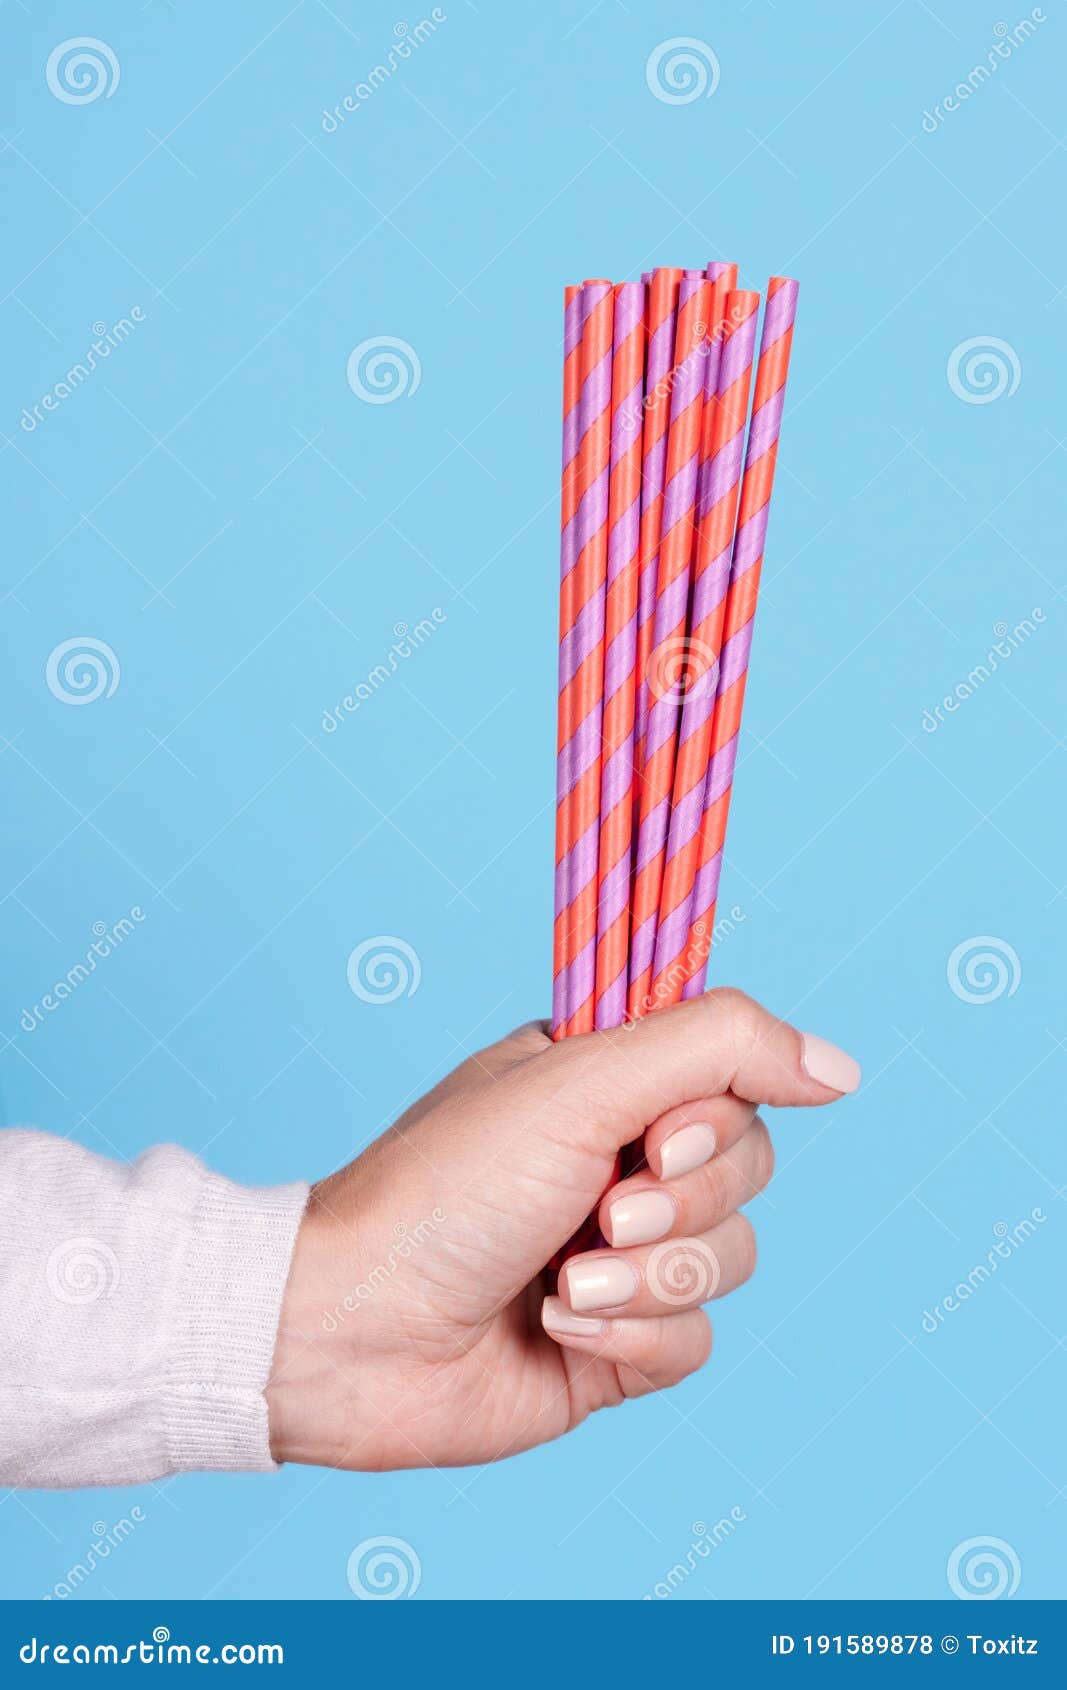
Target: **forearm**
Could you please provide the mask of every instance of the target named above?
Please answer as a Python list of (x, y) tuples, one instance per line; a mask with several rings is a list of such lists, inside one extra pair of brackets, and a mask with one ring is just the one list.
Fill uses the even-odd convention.
[(173, 1145), (154, 1148), (129, 1165), (112, 1162), (67, 1141), (32, 1131), (9, 1130), (0, 1136), (0, 1482), (18, 1486), (72, 1486), (135, 1483), (187, 1469), (267, 1470), (272, 1467), (264, 1396), (295, 1235), (306, 1201), (307, 1187), (243, 1188), (210, 1172), (193, 1155)]

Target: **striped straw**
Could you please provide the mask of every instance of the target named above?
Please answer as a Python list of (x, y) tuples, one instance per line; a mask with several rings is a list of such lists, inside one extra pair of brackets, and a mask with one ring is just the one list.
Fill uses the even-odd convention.
[(692, 681), (683, 703), (667, 855), (661, 898), (652, 996), (656, 1005), (679, 1001), (684, 983), (704, 954), (687, 960), (692, 892), (700, 857), (700, 829), (711, 745), (715, 702), (756, 333), (759, 293), (732, 290), (725, 303), (724, 335), (716, 395), (707, 432), (710, 450), (701, 492), (690, 636)]
[(760, 573), (762, 565), (798, 293), (797, 281), (782, 277), (770, 278), (763, 325), (723, 631), (723, 644), (701, 831), (700, 864), (691, 902), (689, 944), (704, 953), (701, 961), (683, 989), (683, 998), (693, 998), (704, 991), (726, 828)]
[(608, 528), (609, 533), (605, 641), (605, 668), (597, 931), (595, 1026), (600, 1029), (620, 1026), (625, 1017), (627, 980), (633, 816), (633, 769), (639, 550), (641, 502), (642, 421), (645, 341), (645, 286), (627, 283), (615, 289), (614, 352)]
[[(595, 967), (595, 949), (603, 680), (613, 316), (614, 297), (611, 283), (595, 280), (582, 285), (589, 304), (581, 330), (580, 367), (581, 385), (576, 463), (576, 505), (564, 539), (564, 550), (575, 558), (562, 591), (560, 661), (560, 738), (558, 754), (563, 763), (559, 858), (566, 902), (557, 915), (555, 945), (561, 949), (565, 979), (559, 994), (566, 1013), (555, 1022), (555, 1036), (592, 1027), (592, 989)], [(580, 1021), (574, 1021), (577, 1006), (587, 1006)]]
[[(575, 530), (572, 523), (577, 501), (576, 461), (579, 438), (580, 361), (581, 331), (588, 300), (582, 289), (572, 285), (564, 290), (563, 443), (561, 477), (561, 546), (559, 714), (558, 744), (568, 749), (574, 725), (564, 718), (564, 680), (562, 664), (565, 635), (572, 616), (570, 597), (573, 580)], [(557, 757), (557, 784), (554, 947), (552, 1026), (559, 1027), (566, 1021), (566, 977), (561, 915), (570, 902), (567, 881), (568, 858), (563, 840), (564, 798), (568, 785), (568, 762), (561, 749)]]
[(648, 302), (648, 328), (642, 468), (642, 495), (638, 626), (637, 635), (637, 693), (635, 709), (635, 758), (638, 768), (648, 712), (647, 671), (652, 647), (667, 440), (671, 406), (669, 378), (674, 357), (676, 308), (683, 273), (680, 269), (658, 268), (651, 273)]
[(701, 448), (706, 367), (708, 357), (711, 286), (701, 271), (684, 272), (679, 294), (657, 578), (652, 647), (647, 670), (647, 707), (640, 779), (640, 821), (633, 887), (628, 1013), (638, 1015), (650, 985), (674, 772), (676, 738), (680, 712), (679, 676), (684, 676), (687, 614)]

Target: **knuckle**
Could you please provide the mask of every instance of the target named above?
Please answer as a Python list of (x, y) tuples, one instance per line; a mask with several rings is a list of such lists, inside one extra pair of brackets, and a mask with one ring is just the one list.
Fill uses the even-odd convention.
[(764, 1190), (773, 1176), (775, 1168), (775, 1151), (769, 1131), (761, 1118), (757, 1117), (753, 1125), (753, 1164), (752, 1183), (754, 1194)]
[(745, 1216), (738, 1216), (736, 1221), (737, 1233), (734, 1250), (737, 1267), (737, 1284), (746, 1283), (754, 1274), (757, 1265), (758, 1251), (755, 1230)]

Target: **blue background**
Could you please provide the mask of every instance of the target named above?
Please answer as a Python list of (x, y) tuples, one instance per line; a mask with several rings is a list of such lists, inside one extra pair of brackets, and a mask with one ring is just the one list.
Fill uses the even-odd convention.
[[(882, 6), (446, 4), (447, 18), (333, 134), (321, 120), (388, 52), (400, 14), (377, 4), (231, 0), (224, 6), (9, 4), (4, 7), (3, 495), (5, 499), (3, 945), (4, 1120), (33, 1122), (123, 1157), (173, 1138), (240, 1180), (317, 1177), (352, 1155), (462, 1054), (548, 1006), (561, 285), (569, 280), (735, 257), (749, 286), (778, 271), (801, 277), (800, 314), (722, 902), (743, 912), (712, 970), (858, 1054), (867, 1076), (860, 1096), (825, 1115), (777, 1119), (780, 1173), (753, 1210), (763, 1253), (755, 1281), (716, 1310), (716, 1358), (679, 1391), (589, 1423), (564, 1443), (479, 1472), (183, 1478), (129, 1492), (5, 1496), (6, 1595), (42, 1596), (136, 1502), (146, 1520), (81, 1590), (94, 1596), (349, 1597), (345, 1562), (359, 1539), (388, 1533), (418, 1552), (422, 1597), (642, 1596), (688, 1551), (695, 1522), (746, 1515), (675, 1596), (945, 1596), (947, 1557), (962, 1539), (995, 1535), (1018, 1555), (1022, 1596), (1063, 1595), (1064, 1486), (1064, 1045), (1063, 686), (1064, 275), (1063, 24), (1056, 12), (930, 134), (922, 118), (994, 45), (994, 18), (956, 0)], [(422, 964), (419, 991), (387, 1005), (362, 1003), (345, 981), (349, 951), (376, 934), (403, 937)], [(659, 42), (684, 34), (709, 43), (722, 69), (715, 95), (674, 106), (652, 95), (645, 64)], [(69, 106), (45, 82), (51, 48), (83, 33), (105, 39), (122, 69), (112, 96)], [(113, 696), (73, 709), (45, 683), (49, 653), (82, 634), (107, 643), (122, 668)], [(386, 334), (414, 348), (419, 385), (390, 404), (364, 404), (345, 381), (351, 349)], [(945, 372), (963, 341), (1006, 341), (1022, 379), (992, 403), (966, 403)], [(96, 974), (30, 1034), (19, 1017), (134, 905), (147, 918)], [(438, 631), (330, 736), (321, 718), (389, 654), (396, 627), (439, 608)], [(995, 938), (1013, 987), (971, 1004), (949, 988), (948, 957), (975, 936)], [(146, 320), (31, 433), (20, 417), (134, 305)], [(933, 1334), (922, 1319), (1035, 1206), (1048, 1220)], [(1045, 620), (935, 733), (922, 718), (1035, 608)]]

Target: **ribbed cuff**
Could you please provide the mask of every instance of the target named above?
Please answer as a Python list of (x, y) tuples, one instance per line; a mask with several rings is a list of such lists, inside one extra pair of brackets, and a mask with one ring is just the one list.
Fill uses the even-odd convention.
[(169, 1470), (275, 1471), (270, 1451), (267, 1405), (263, 1394), (271, 1368), (283, 1298), (296, 1236), (310, 1190), (304, 1183), (259, 1189), (244, 1187), (207, 1172), (196, 1196), (188, 1247), (175, 1284), (172, 1331), (178, 1334), (171, 1355), (163, 1361), (167, 1380), (163, 1427)]

